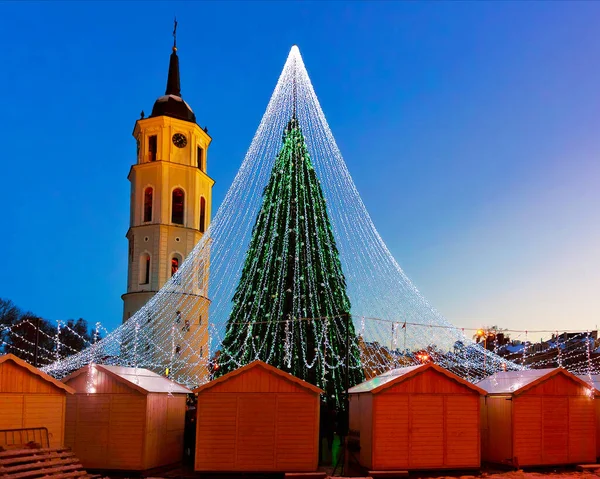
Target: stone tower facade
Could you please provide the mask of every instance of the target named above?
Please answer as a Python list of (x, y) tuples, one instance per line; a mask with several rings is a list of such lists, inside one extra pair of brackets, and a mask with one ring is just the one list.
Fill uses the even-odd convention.
[[(127, 292), (122, 297), (124, 302), (123, 321), (126, 321), (148, 302), (165, 283), (175, 274), (208, 227), (211, 215), (211, 194), (214, 181), (207, 175), (207, 152), (212, 138), (197, 124), (195, 115), (181, 95), (177, 49), (174, 45), (170, 59), (166, 93), (155, 101), (150, 117), (136, 120), (133, 135), (137, 143), (137, 158), (128, 175), (131, 184), (130, 213), (130, 226), (126, 236), (129, 242)], [(171, 354), (176, 354), (180, 364), (189, 362), (187, 374), (202, 383), (205, 373), (195, 366), (203, 356), (207, 355), (208, 278), (199, 272), (199, 279), (177, 295), (177, 299), (161, 306), (160, 317), (173, 317), (178, 338), (166, 339), (163, 333), (160, 349), (166, 351), (176, 348)], [(195, 268), (207, 268), (208, 258)], [(163, 319), (162, 330), (168, 329)]]

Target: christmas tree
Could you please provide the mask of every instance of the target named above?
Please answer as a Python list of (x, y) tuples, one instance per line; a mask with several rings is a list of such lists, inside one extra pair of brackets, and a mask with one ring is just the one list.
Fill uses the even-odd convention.
[(284, 132), (283, 143), (263, 194), (263, 201), (254, 226), (241, 277), (233, 298), (233, 306), (218, 359), (216, 375), (221, 375), (258, 358), (324, 389), (329, 397), (340, 407), (343, 403), (345, 381), (347, 340), (349, 345), (348, 370), (348, 382), (350, 387), (363, 380), (359, 350), (353, 324), (350, 318), (350, 302), (346, 292), (346, 284), (327, 210), (325, 199), (297, 119), (294, 114)]

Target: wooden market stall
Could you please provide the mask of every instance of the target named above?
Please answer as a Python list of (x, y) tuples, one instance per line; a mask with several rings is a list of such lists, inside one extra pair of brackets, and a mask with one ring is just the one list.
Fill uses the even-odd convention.
[(62, 380), (76, 392), (67, 402), (65, 443), (73, 449), (86, 469), (133, 470), (140, 471), (180, 462), (183, 455), (183, 440), (186, 406), (186, 397), (190, 390), (146, 369), (93, 364), (80, 369)]
[(594, 401), (596, 390), (577, 377), (561, 368), (499, 372), (476, 384), (487, 392), (482, 411), (482, 454), (484, 462), (509, 464), (518, 467), (529, 466), (564, 465), (596, 461), (596, 433)]
[(372, 471), (389, 471), (439, 469), (455, 469), (478, 468), (480, 464), (480, 434), (479, 417), (480, 397), (484, 391), (441, 367), (430, 363), (421, 365), (400, 368), (385, 373), (350, 389), (350, 437), (356, 438), (360, 443), (359, 461), (362, 466)]
[[(596, 457), (600, 459), (600, 395), (596, 395), (594, 403), (595, 407), (596, 423)], [(578, 377), (583, 380), (594, 388), (598, 391), (600, 391), (600, 374), (592, 374), (590, 375), (579, 375)]]
[[(65, 410), (66, 396), (74, 393), (73, 389), (48, 375), (21, 359), (11, 354), (0, 356), (0, 430), (28, 429), (26, 431), (0, 432), (0, 446), (14, 446), (32, 441), (46, 447), (60, 447), (64, 445)], [(47, 439), (45, 432), (41, 433), (42, 428), (47, 428)]]
[(320, 389), (287, 373), (260, 361), (256, 361), (195, 389), (198, 397), (195, 471), (220, 471), (303, 472), (316, 471), (318, 465), (319, 407)]

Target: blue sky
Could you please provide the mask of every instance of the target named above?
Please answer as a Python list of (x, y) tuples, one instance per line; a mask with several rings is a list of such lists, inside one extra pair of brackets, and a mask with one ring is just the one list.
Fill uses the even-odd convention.
[(458, 326), (467, 327), (496, 324), (512, 329), (588, 329), (600, 324), (600, 37), (598, 30), (599, 2), (370, 2), (340, 2), (184, 3), (136, 2), (0, 3), (0, 89), (3, 93), (0, 121), (2, 164), (0, 195), (2, 214), (0, 296), (49, 319), (85, 318), (114, 328), (120, 321), (126, 281), (129, 184), (125, 176), (135, 159), (134, 122), (164, 92), (174, 13), (179, 19), (178, 39), (183, 95), (214, 139), (208, 155), (208, 171), (215, 180), (214, 207), (219, 205), (249, 145), (292, 44), (298, 44), (326, 116), (358, 188), (384, 240), (406, 273), (435, 307)]

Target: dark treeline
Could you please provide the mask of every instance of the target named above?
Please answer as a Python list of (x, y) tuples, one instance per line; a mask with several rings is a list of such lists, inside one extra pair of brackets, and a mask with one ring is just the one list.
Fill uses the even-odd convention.
[[(12, 353), (32, 364), (34, 364), (36, 336), (38, 337), (38, 366), (43, 366), (59, 358), (63, 358), (81, 350), (94, 341), (94, 326), (90, 327), (85, 319), (71, 319), (61, 322), (60, 332), (58, 334), (56, 321), (49, 321), (31, 312), (22, 310), (10, 300), (0, 298), (0, 354)], [(39, 334), (36, 330), (39, 324)]]

